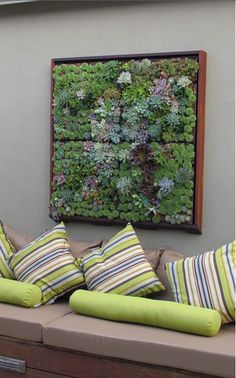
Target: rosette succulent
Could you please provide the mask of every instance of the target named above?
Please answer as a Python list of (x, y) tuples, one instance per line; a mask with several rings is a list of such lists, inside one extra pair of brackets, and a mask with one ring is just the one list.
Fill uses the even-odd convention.
[(158, 193), (160, 196), (161, 197), (168, 195), (172, 190), (174, 186), (174, 184), (173, 180), (166, 177), (164, 177), (159, 183), (159, 189)]
[(130, 72), (126, 72), (125, 71), (121, 72), (121, 73), (118, 78), (117, 81), (118, 84), (131, 84), (132, 82), (132, 77)]

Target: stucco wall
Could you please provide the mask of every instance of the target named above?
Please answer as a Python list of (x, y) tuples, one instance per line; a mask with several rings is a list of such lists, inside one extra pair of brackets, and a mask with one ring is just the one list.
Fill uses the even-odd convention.
[[(148, 248), (160, 246), (166, 244), (191, 254), (215, 247), (234, 238), (234, 90), (234, 1), (218, 1), (169, 2), (95, 3), (64, 2), (52, 3), (48, 2), (6, 6), (0, 6), (0, 170), (1, 174), (0, 187), (0, 218), (18, 228), (38, 235), (46, 228), (55, 224), (48, 218), (49, 176), (49, 108), (50, 78), (50, 58), (97, 55), (123, 54), (193, 50), (205, 50), (208, 54), (205, 153), (204, 203), (203, 212), (203, 235), (196, 235), (173, 231), (165, 230), (149, 231), (136, 229), (144, 246)], [(77, 223), (68, 225), (69, 233), (77, 238), (94, 240), (98, 238), (109, 238), (121, 227), (108, 227)]]

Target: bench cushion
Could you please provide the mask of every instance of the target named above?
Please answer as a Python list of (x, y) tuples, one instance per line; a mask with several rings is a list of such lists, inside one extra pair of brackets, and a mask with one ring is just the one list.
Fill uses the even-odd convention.
[(43, 332), (43, 326), (55, 319), (72, 312), (67, 303), (62, 302), (51, 305), (42, 306), (38, 308), (23, 308), (18, 306), (7, 304), (0, 303), (0, 334), (5, 336), (27, 340), (34, 341), (42, 341)]
[(210, 338), (198, 336), (146, 326), (109, 321), (72, 313), (46, 324), (43, 331), (43, 342), (48, 345), (80, 351), (109, 357), (113, 357), (176, 368), (223, 377), (234, 378), (234, 329), (233, 325), (226, 325), (222, 328), (217, 336)]

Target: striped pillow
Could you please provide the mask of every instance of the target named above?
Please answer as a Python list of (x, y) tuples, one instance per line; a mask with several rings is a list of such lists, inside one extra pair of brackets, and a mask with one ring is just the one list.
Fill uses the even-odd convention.
[(49, 303), (53, 303), (55, 299), (74, 289), (84, 286), (84, 280), (83, 275), (78, 266), (78, 259), (75, 260), (70, 252), (66, 230), (64, 224), (61, 223), (32, 242), (15, 253), (10, 259), (10, 265), (13, 270), (17, 280), (37, 285), (41, 290), (43, 295), (41, 304)]
[(8, 261), (11, 256), (15, 251), (15, 250), (11, 243), (8, 239), (5, 232), (2, 222), (0, 220), (0, 277), (4, 278), (13, 279), (14, 279), (14, 275), (13, 272), (8, 263)]
[(84, 272), (86, 284), (89, 290), (107, 292), (126, 295), (142, 296), (165, 289), (164, 287), (154, 272), (151, 266), (147, 260), (143, 250), (132, 226), (129, 223), (125, 228), (113, 237), (109, 242), (99, 249), (95, 249), (89, 254), (82, 258), (81, 268)]
[(167, 275), (176, 301), (181, 303), (218, 310), (221, 314), (222, 319), (222, 323), (228, 323), (234, 321), (235, 317), (234, 309), (235, 307), (235, 300), (234, 300), (236, 272), (235, 273), (236, 253), (236, 240), (214, 251), (206, 252), (200, 255), (193, 257), (189, 257), (173, 262), (166, 264)]

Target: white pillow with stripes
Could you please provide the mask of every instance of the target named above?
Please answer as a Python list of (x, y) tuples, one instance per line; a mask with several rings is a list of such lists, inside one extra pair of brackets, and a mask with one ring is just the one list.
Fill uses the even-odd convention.
[(17, 280), (37, 285), (41, 290), (43, 295), (42, 300), (42, 304), (54, 302), (56, 298), (60, 297), (66, 293), (81, 287), (85, 286), (83, 274), (79, 268), (80, 259), (75, 259), (69, 250), (69, 246), (67, 234), (64, 224), (61, 223), (55, 227), (12, 255), (9, 261)]
[(81, 267), (85, 276), (85, 281), (88, 288), (90, 290), (121, 294), (125, 295), (142, 296), (165, 289), (163, 285), (158, 278), (147, 260), (141, 245), (131, 224), (128, 224), (124, 229), (117, 234), (107, 243), (103, 247), (94, 250), (90, 253), (82, 258)]
[(166, 268), (167, 276), (169, 281), (176, 301), (181, 303), (218, 310), (222, 318), (222, 323), (226, 323), (233, 322), (235, 318), (235, 290), (236, 274), (235, 270), (236, 266), (236, 240), (217, 249), (197, 256), (184, 258), (184, 259), (166, 264)]

